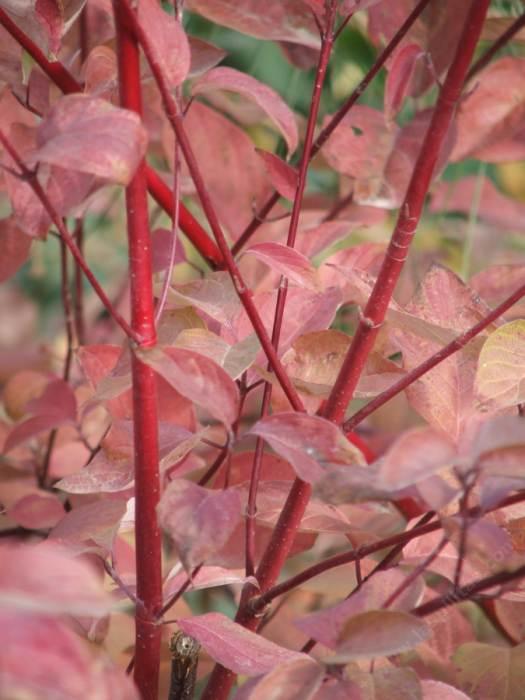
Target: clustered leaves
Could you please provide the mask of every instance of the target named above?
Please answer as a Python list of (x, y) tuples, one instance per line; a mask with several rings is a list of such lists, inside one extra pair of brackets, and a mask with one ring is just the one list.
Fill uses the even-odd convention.
[[(137, 619), (146, 620), (151, 605), (137, 596), (147, 563), (135, 554), (137, 512), (150, 486), (163, 536), (162, 608), (148, 624), (160, 624), (164, 642), (178, 628), (202, 646), (200, 678), (217, 666), (202, 697), (222, 700), (237, 675), (237, 700), (294, 699), (521, 700), (524, 679), (525, 377), (525, 259), (521, 237), (525, 221), (524, 171), (525, 58), (520, 44), (506, 46), (480, 71), (473, 65), (438, 148), (422, 219), (411, 216), (407, 202), (446, 76), (463, 49), (460, 36), (478, 1), (424, 0), (190, 0), (185, 4), (138, 0), (135, 33), (144, 55), (138, 68), (143, 114), (121, 107), (122, 79), (114, 10), (136, 12), (126, 0), (0, 1), (0, 278), (6, 310), (2, 364), (0, 572), (0, 695), (15, 698), (150, 698), (123, 671), (133, 655), (132, 602)], [(136, 261), (122, 264), (122, 236), (138, 173), (146, 174), (150, 195), (151, 258), (146, 254), (156, 302), (156, 338), (144, 343), (136, 307), (131, 326), (113, 321), (128, 316), (127, 287), (137, 285)], [(139, 477), (141, 388), (136, 367), (152, 373), (160, 482), (145, 486)], [(246, 69), (234, 47), (277, 51), (277, 63), (314, 91), (308, 113), (301, 113), (268, 72)], [(60, 300), (66, 323), (29, 299), (31, 275), (58, 238), (60, 251)], [(345, 375), (345, 360), (367, 328), (376, 335), (346, 413), (352, 432), (326, 408)], [(403, 269), (393, 297), (386, 293), (384, 317), (376, 325), (363, 311), (392, 260)], [(359, 44), (385, 66), (370, 91), (354, 106)], [(515, 20), (494, 1), (482, 26), (476, 57)], [(405, 264), (405, 249), (390, 240), (397, 212), (418, 229)], [(101, 278), (106, 299), (81, 286), (86, 270)], [(394, 387), (434, 356), (433, 366), (398, 392)], [(161, 668), (161, 693), (169, 686), (168, 667), (156, 649), (152, 658)], [(370, 399), (381, 409), (351, 421)], [(444, 357), (439, 354), (462, 334), (469, 336)], [(217, 229), (235, 255), (225, 256)], [(64, 231), (75, 239), (75, 263)], [(510, 298), (503, 315), (489, 312)], [(173, 102), (166, 101), (158, 70)]]

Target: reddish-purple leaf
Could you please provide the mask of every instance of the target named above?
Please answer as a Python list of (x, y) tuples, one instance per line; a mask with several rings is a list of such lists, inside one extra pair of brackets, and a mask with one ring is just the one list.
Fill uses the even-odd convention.
[(213, 612), (191, 618), (179, 620), (178, 625), (186, 633), (197, 639), (209, 655), (217, 662), (238, 674), (253, 676), (264, 674), (274, 670), (276, 666), (284, 663), (307, 658), (304, 654), (284, 648), (248, 630), (221, 614)]
[(204, 488), (183, 479), (174, 479), (169, 485), (164, 493), (158, 506), (159, 523), (169, 534), (174, 542), (181, 560), (188, 571), (205, 561), (225, 544), (241, 518), (241, 500), (237, 490), (231, 489), (216, 491)]
[(112, 550), (112, 544), (126, 510), (126, 501), (107, 498), (78, 506), (66, 514), (50, 534), (50, 538), (80, 553), (85, 551), (108, 552)]
[(508, 229), (513, 229), (525, 226), (525, 204), (507, 196), (498, 190), (490, 179), (477, 176), (470, 176), (454, 182), (440, 182), (433, 189), (430, 210), (434, 212), (449, 212), (456, 211), (468, 216), (475, 211), (477, 217), (491, 224)]
[(516, 146), (508, 148), (513, 136), (521, 132), (525, 113), (525, 59), (517, 57), (507, 56), (493, 63), (475, 78), (475, 86), (460, 104), (456, 120), (457, 126), (457, 141), (451, 157), (455, 161), (469, 157), (473, 157), (494, 162), (509, 160), (519, 160), (525, 156), (523, 145), (520, 151)]
[(420, 47), (415, 43), (411, 43), (400, 47), (393, 55), (389, 67), (385, 89), (384, 106), (387, 119), (393, 119), (399, 111), (406, 96), (410, 94), (410, 82), (413, 77), (416, 63), (423, 55)]
[(430, 428), (423, 427), (410, 430), (401, 435), (381, 459), (377, 476), (378, 486), (387, 489), (398, 490), (412, 485), (424, 479), (445, 467), (451, 467), (457, 454), (454, 444), (441, 433), (436, 432)]
[(0, 248), (2, 252), (0, 259), (0, 282), (3, 282), (13, 276), (26, 261), (29, 255), (32, 239), (20, 230), (12, 218), (9, 218), (0, 220)]
[[(159, 228), (152, 232), (152, 256), (153, 272), (159, 272), (168, 268), (171, 262), (171, 253), (173, 241), (173, 232), (164, 228)], [(182, 245), (177, 241), (174, 261), (174, 265), (186, 261), (186, 256)]]
[(54, 494), (34, 493), (24, 496), (7, 510), (7, 514), (9, 518), (19, 525), (28, 529), (46, 529), (54, 527), (64, 516), (64, 506)]
[(421, 680), (421, 689), (423, 692), (422, 700), (470, 700), (470, 698), (461, 691), (454, 687), (440, 681), (432, 680)]
[[(384, 572), (379, 572), (373, 577), (365, 582), (359, 590), (344, 601), (326, 609), (315, 612), (295, 621), (295, 625), (307, 635), (331, 649), (336, 649), (338, 642), (346, 621), (371, 609), (378, 609), (383, 606), (392, 592), (402, 585), (406, 577), (405, 573), (399, 569), (391, 569)], [(424, 584), (423, 579), (419, 578), (414, 581), (402, 592), (393, 605), (394, 610), (408, 611), (418, 604), (423, 592)]]
[(136, 351), (141, 360), (150, 366), (183, 396), (189, 399), (205, 409), (212, 415), (229, 427), (237, 420), (239, 405), (239, 392), (236, 384), (222, 367), (209, 358), (192, 351), (173, 347), (157, 347), (152, 349), (140, 349)]
[(195, 77), (214, 67), (224, 59), (227, 54), (227, 52), (221, 48), (200, 38), (192, 36), (187, 36), (191, 55), (191, 60), (189, 72), (189, 77)]
[(290, 154), (296, 150), (299, 139), (297, 125), (294, 114), (283, 99), (271, 88), (249, 75), (228, 67), (218, 67), (210, 71), (196, 81), (191, 88), (194, 96), (216, 90), (227, 90), (242, 94), (255, 102), (278, 128), (285, 140)]
[(138, 18), (141, 25), (149, 37), (154, 37), (151, 46), (155, 60), (160, 66), (164, 76), (172, 89), (181, 84), (187, 76), (190, 66), (190, 50), (187, 37), (180, 22), (172, 14), (168, 14), (156, 0), (142, 0), (138, 5)]
[(291, 281), (302, 287), (315, 291), (319, 290), (319, 283), (316, 270), (306, 257), (294, 249), (282, 244), (274, 242), (265, 242), (255, 244), (246, 250), (244, 254), (251, 254), (272, 269), (285, 276)]
[(74, 94), (60, 98), (38, 128), (37, 137), (38, 150), (32, 155), (32, 163), (43, 162), (97, 176), (113, 182), (125, 185), (129, 182), (146, 151), (147, 135), (140, 119), (134, 112), (116, 107), (104, 100), (86, 95)]
[(297, 184), (297, 171), (290, 165), (273, 153), (257, 148), (256, 151), (263, 161), (273, 186), (279, 193), (283, 197), (291, 201), (295, 199)]
[(73, 422), (76, 418), (76, 400), (73, 392), (69, 384), (63, 380), (57, 379), (50, 382), (40, 397), (29, 402), (26, 406), (27, 412), (32, 413), (31, 417), (15, 426), (7, 438), (3, 449), (7, 452), (44, 431), (50, 430), (68, 422)]
[(118, 73), (117, 58), (114, 50), (106, 46), (98, 45), (91, 50), (83, 66), (84, 87), (84, 91), (90, 95), (107, 99), (111, 102), (118, 103)]
[[(123, 671), (110, 665), (107, 659), (95, 658), (84, 642), (61, 621), (46, 617), (22, 615), (5, 609), (0, 612), (0, 640), (2, 647), (0, 658), (0, 686), (4, 698), (46, 698), (50, 700), (84, 700), (95, 697), (99, 700), (139, 700), (138, 692), (131, 680)], [(57, 581), (57, 595), (60, 591), (61, 583)]]
[(319, 44), (319, 36), (310, 10), (302, 0), (269, 0), (263, 5), (257, 0), (243, 0), (242, 4), (234, 0), (191, 0), (188, 4), (190, 9), (217, 23), (256, 37), (269, 40), (284, 40), (318, 48)]
[(102, 582), (92, 567), (84, 561), (71, 555), (64, 549), (50, 542), (44, 542), (37, 545), (4, 545), (0, 547), (0, 600), (2, 605), (22, 611), (55, 615), (67, 614), (76, 615), (102, 615), (107, 613), (111, 606), (111, 600), (103, 588)]
[(338, 647), (335, 655), (324, 659), (328, 663), (340, 664), (359, 659), (366, 659), (396, 654), (412, 649), (428, 639), (431, 635), (431, 630), (425, 621), (408, 613), (392, 610), (370, 610), (352, 617), (346, 621), (340, 633)]
[(280, 413), (260, 419), (248, 432), (261, 437), (280, 455), (291, 463), (299, 477), (308, 482), (313, 482), (321, 478), (324, 473), (323, 465), (327, 463), (364, 464), (364, 459), (361, 453), (353, 444), (349, 442), (339, 428), (324, 418), (297, 413)]
[(191, 281), (183, 284), (175, 285), (170, 288), (170, 300), (178, 306), (185, 307), (192, 306), (202, 311), (221, 324), (231, 325), (233, 320), (238, 314), (241, 307), (238, 295), (235, 290), (230, 275), (226, 272), (213, 272), (204, 278)]
[(22, 48), (18, 42), (2, 27), (0, 29), (0, 80), (10, 85), (15, 85), (21, 83), (23, 78), (22, 73)]
[[(192, 578), (189, 590), (199, 590), (213, 587), (239, 585), (241, 586), (249, 582), (257, 586), (255, 577), (245, 577), (244, 570), (238, 569), (228, 569), (216, 566), (202, 566)], [(187, 580), (187, 574), (183, 571), (179, 571), (179, 573), (169, 574), (164, 585), (164, 598), (167, 599), (173, 594), (180, 590)], [(173, 569), (178, 570), (182, 569), (179, 562)]]

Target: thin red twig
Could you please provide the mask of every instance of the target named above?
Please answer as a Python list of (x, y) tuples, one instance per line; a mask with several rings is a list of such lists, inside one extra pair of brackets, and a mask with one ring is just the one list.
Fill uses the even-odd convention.
[(519, 30), (525, 26), (525, 13), (524, 13), (513, 22), (490, 47), (485, 53), (481, 55), (477, 61), (471, 66), (467, 76), (467, 82), (477, 73), (484, 69), (490, 62), (495, 55), (497, 53), (517, 34)]

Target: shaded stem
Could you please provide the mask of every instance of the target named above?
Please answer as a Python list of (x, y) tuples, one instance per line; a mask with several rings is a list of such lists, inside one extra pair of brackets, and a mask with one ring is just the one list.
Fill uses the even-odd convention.
[(338, 423), (343, 420), (348, 404), (353, 397), (358, 382), (382, 324), (396, 285), (407, 258), (409, 248), (417, 228), (427, 194), (442, 146), (447, 135), (457, 103), (461, 95), (467, 71), (484, 23), (490, 0), (477, 0), (472, 3), (464, 25), (455, 55), (442, 88), (420, 151), (397, 222), (378, 276), (336, 380), (325, 405), (325, 416)]
[(402, 378), (376, 397), (347, 420), (343, 425), (344, 432), (351, 431), (368, 416), (432, 369), (463, 347), (515, 304), (525, 295), (525, 283), (511, 295), (489, 313), (480, 321), (408, 373)]
[[(74, 281), (74, 317), (75, 329), (78, 345), (84, 345), (86, 341), (84, 310), (84, 296), (82, 270), (75, 260)], [(76, 223), (74, 235), (75, 241), (82, 256), (84, 256), (84, 228), (82, 219), (78, 219)]]
[[(388, 59), (431, 0), (420, 0), (389, 43), (381, 53), (371, 68), (343, 105), (319, 134), (312, 147), (310, 154), (310, 159), (316, 155), (333, 132), (361, 96), (371, 82), (383, 67)], [(232, 252), (235, 256), (243, 248), (278, 201), (280, 197), (278, 193), (274, 192), (246, 228), (232, 248)]]
[[(132, 359), (132, 381), (134, 450), (135, 510), (135, 548), (137, 595), (143, 606), (135, 611), (135, 656), (134, 679), (143, 700), (156, 700), (158, 696), (161, 632), (157, 619), (162, 603), (161, 538), (156, 510), (160, 497), (158, 430), (156, 375), (152, 368), (141, 362), (134, 353)], [(155, 347), (156, 339), (152, 280), (151, 239), (150, 235), (145, 164), (142, 160), (126, 190), (126, 204), (130, 278), (130, 294), (132, 325), (141, 338), (141, 348)], [(113, 6), (117, 36), (117, 52), (120, 100), (122, 107), (132, 110), (142, 117), (142, 109), (139, 47), (120, 0), (114, 0)]]
[(116, 309), (107, 296), (83, 258), (75, 242), (37, 179), (36, 174), (27, 167), (14, 147), (0, 128), (0, 143), (5, 149), (18, 168), (20, 177), (29, 184), (53, 222), (62, 238), (107, 311), (113, 319), (122, 329), (127, 336), (136, 342), (140, 342), (141, 336), (133, 329)]

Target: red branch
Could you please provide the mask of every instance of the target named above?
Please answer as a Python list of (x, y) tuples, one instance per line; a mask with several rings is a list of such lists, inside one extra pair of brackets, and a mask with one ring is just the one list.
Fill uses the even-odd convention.
[(498, 38), (490, 47), (471, 67), (467, 76), (467, 82), (477, 73), (484, 69), (490, 62), (496, 53), (498, 53), (512, 38), (519, 30), (525, 26), (525, 13), (524, 13), (514, 21)]
[[(420, 0), (389, 43), (381, 53), (371, 68), (346, 101), (320, 133), (312, 145), (309, 156), (311, 160), (319, 151), (343, 119), (358, 100), (371, 82), (385, 64), (388, 59), (428, 4), (430, 0)], [(278, 201), (281, 196), (275, 191), (248, 225), (232, 248), (233, 255), (237, 255), (246, 244)]]
[[(156, 509), (160, 496), (156, 378), (153, 370), (134, 355), (132, 362), (132, 378), (135, 470), (135, 532), (137, 595), (142, 604), (135, 612), (135, 659), (134, 678), (143, 700), (156, 700), (158, 693), (161, 629), (156, 623), (162, 602), (161, 535), (156, 516)], [(126, 190), (126, 200), (129, 254), (132, 325), (142, 338), (141, 347), (152, 347), (156, 342), (152, 281), (152, 267), (145, 167), (143, 160)], [(142, 115), (139, 49), (134, 34), (130, 28), (120, 0), (114, 0), (114, 11), (117, 34), (117, 50), (121, 105)]]
[(251, 290), (247, 287), (229, 248), (202, 176), (201, 171), (184, 128), (183, 118), (171, 93), (161, 67), (156, 60), (151, 41), (140, 25), (131, 8), (129, 0), (121, 0), (122, 9), (130, 23), (143, 50), (162, 97), (165, 113), (173, 129), (185, 159), (203, 208), (224, 261), (225, 266), (231, 276), (235, 289), (272, 368), (286, 396), (295, 410), (304, 411), (302, 402), (293, 384), (284, 369), (253, 301)]
[[(14, 23), (6, 12), (0, 8), (0, 23), (27, 52), (39, 66), (42, 70), (61, 90), (65, 94), (83, 92), (83, 87), (65, 67), (59, 61), (53, 62), (49, 61), (44, 54), (20, 28)], [(219, 251), (204, 229), (181, 202), (180, 221), (180, 227), (202, 256), (214, 267), (221, 264), (222, 258)], [(146, 171), (150, 193), (157, 202), (169, 215), (173, 217), (173, 202), (171, 190), (151, 167), (146, 165)]]
[(522, 285), (510, 296), (488, 314), (480, 321), (408, 373), (402, 378), (376, 397), (353, 415), (342, 425), (345, 432), (351, 431), (368, 416), (437, 365), (462, 348), (522, 298), (525, 294), (525, 285)]
[(476, 0), (472, 4), (463, 29), (454, 58), (441, 91), (403, 202), (382, 266), (334, 386), (326, 403), (324, 415), (338, 424), (342, 421), (348, 404), (353, 397), (359, 379), (383, 321), (400, 274), (402, 270), (421, 215), (425, 199), (439, 155), (453, 117), (454, 111), (461, 94), (468, 68), (483, 26), (490, 0)]

